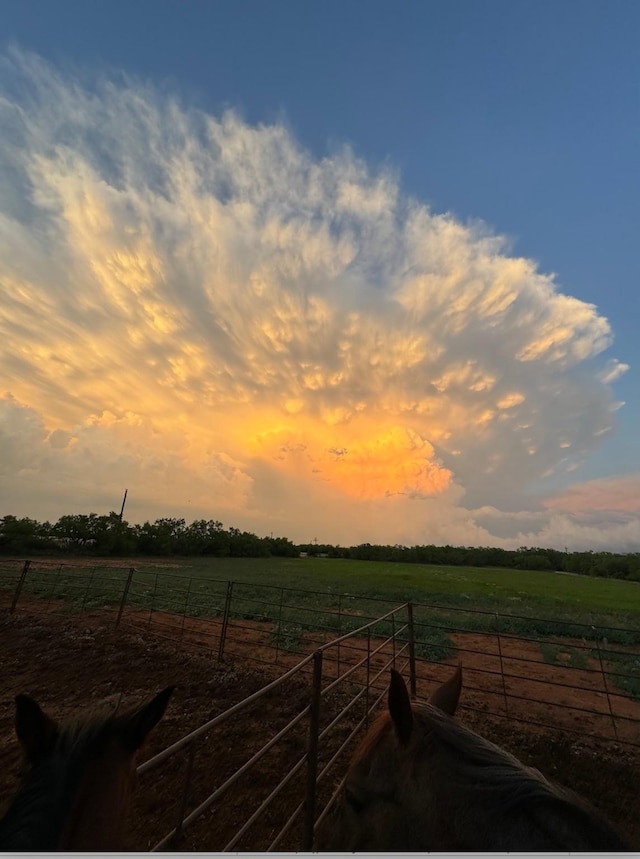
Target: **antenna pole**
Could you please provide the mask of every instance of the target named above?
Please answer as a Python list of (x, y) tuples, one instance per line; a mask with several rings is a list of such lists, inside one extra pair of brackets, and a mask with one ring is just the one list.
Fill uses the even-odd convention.
[(122, 505), (119, 517), (121, 522), (122, 520), (123, 514), (127, 496), (128, 489), (125, 489)]

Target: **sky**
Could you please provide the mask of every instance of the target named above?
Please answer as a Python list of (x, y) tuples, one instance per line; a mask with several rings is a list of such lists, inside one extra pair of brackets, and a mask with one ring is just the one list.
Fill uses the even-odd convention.
[(55, 521), (61, 514), (118, 511), (125, 487), (129, 522), (166, 517), (218, 519), (222, 524), (306, 542), (530, 546), (621, 551), (640, 551), (638, 255), (640, 4), (586, 0), (342, 2), (145, 0), (22, 2), (4, 5), (0, 26), (0, 513)]

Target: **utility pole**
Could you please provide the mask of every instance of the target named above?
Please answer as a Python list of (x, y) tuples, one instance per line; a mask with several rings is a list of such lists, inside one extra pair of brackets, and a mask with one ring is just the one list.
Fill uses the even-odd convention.
[(125, 489), (124, 495), (121, 508), (120, 515), (119, 514), (120, 521), (122, 521), (124, 509), (126, 501), (128, 490), (129, 489)]

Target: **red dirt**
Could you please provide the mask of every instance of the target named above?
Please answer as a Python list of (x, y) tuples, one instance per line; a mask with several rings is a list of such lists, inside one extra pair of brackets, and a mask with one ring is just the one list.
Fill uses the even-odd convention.
[[(225, 662), (218, 665), (219, 620), (181, 618), (155, 611), (148, 630), (149, 612), (126, 611), (124, 628), (117, 632), (103, 624), (112, 614), (99, 611), (81, 618), (34, 612), (43, 606), (23, 601), (18, 615), (0, 614), (0, 634), (4, 671), (4, 691), (0, 704), (0, 813), (17, 786), (18, 750), (13, 734), (13, 695), (27, 691), (58, 718), (122, 690), (126, 704), (137, 703), (169, 683), (179, 683), (164, 719), (152, 734), (144, 760), (262, 686), (300, 660), (300, 655), (281, 651), (275, 666), (271, 624), (232, 622), (225, 648)], [(567, 729), (612, 731), (613, 724), (601, 676), (584, 672), (586, 690), (562, 690), (568, 709), (558, 708), (557, 686), (545, 697), (546, 684), (553, 681), (577, 685), (575, 669), (546, 665), (535, 643), (501, 639), (503, 671), (517, 676), (506, 679), (509, 694), (554, 701), (537, 704), (543, 716), (565, 730), (559, 732), (520, 724), (495, 716), (505, 707), (499, 655), (486, 635), (459, 634), (452, 637), (466, 651), (461, 654), (465, 672), (464, 703), (460, 719), (554, 779), (574, 789), (599, 807), (636, 848), (640, 845), (640, 822), (637, 808), (640, 795), (640, 755), (621, 743), (598, 741), (570, 733)], [(188, 810), (194, 808), (309, 702), (309, 678), (299, 677), (210, 733), (198, 745)], [(247, 774), (187, 831), (181, 850), (221, 850), (281, 777), (306, 751), (307, 719), (296, 730), (273, 748), (258, 768)], [(147, 850), (172, 828), (178, 814), (178, 800), (184, 775), (184, 758), (176, 756), (162, 767), (141, 777), (131, 818), (130, 848)], [(265, 817), (256, 822), (235, 849), (265, 850), (303, 796), (304, 770), (283, 791)], [(639, 721), (617, 721), (619, 736), (625, 724), (629, 740), (639, 742), (640, 705), (623, 698), (608, 698), (615, 703), (614, 714), (627, 715)], [(451, 671), (448, 667), (422, 663), (418, 692), (424, 694)], [(532, 717), (532, 704), (509, 697), (506, 703), (509, 713)], [(289, 833), (279, 849), (300, 850), (300, 828)], [(339, 767), (321, 792), (320, 801), (325, 801), (344, 767)], [(328, 722), (343, 699), (337, 695), (328, 702), (324, 722)], [(602, 710), (601, 717), (577, 712), (569, 707), (577, 705)], [(358, 652), (341, 648), (341, 665), (355, 660)], [(200, 654), (180, 652), (174, 640), (181, 635), (183, 647), (200, 647)], [(246, 665), (249, 658), (272, 663), (258, 668)], [(390, 650), (387, 646), (376, 659), (381, 669)], [(309, 652), (318, 638), (300, 646)], [(336, 664), (327, 667), (329, 675), (338, 673)], [(346, 737), (346, 727), (330, 749)], [(379, 681), (381, 690), (386, 683), (386, 670)]]
[[(572, 732), (577, 735), (594, 734), (603, 739), (640, 744), (640, 701), (633, 701), (604, 677), (599, 664), (591, 657), (585, 669), (545, 662), (537, 642), (509, 636), (483, 633), (451, 633), (450, 637), (458, 649), (455, 658), (442, 665), (418, 659), (417, 678), (418, 698), (427, 698), (432, 688), (450, 675), (451, 665), (461, 661), (465, 672), (463, 703), (466, 708), (513, 720), (518, 719)], [(230, 619), (223, 653), (267, 665), (277, 664), (285, 668), (293, 667), (305, 655), (334, 637), (333, 633), (305, 633), (294, 652), (275, 647), (274, 623)], [(221, 618), (186, 618), (169, 612), (127, 609), (123, 619), (126, 626), (142, 632), (146, 630), (183, 646), (218, 653), (222, 623)], [(366, 656), (366, 638), (353, 638), (341, 645), (339, 657), (335, 648), (325, 655), (325, 670), (337, 677), (339, 658), (341, 670)], [(392, 645), (386, 645), (372, 660), (372, 666), (382, 670), (392, 653)], [(580, 646), (581, 642), (562, 638), (557, 644), (560, 658), (564, 649)], [(354, 677), (363, 681), (366, 675), (364, 669)], [(371, 649), (378, 647), (382, 641), (372, 639)], [(379, 689), (387, 683), (385, 674)]]

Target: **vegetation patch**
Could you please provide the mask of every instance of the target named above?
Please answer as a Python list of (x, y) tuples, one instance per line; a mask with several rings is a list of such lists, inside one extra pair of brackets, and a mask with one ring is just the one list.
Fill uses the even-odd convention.
[(580, 669), (588, 669), (591, 651), (583, 648), (555, 644), (548, 642), (540, 642), (539, 647), (544, 661), (548, 664), (564, 665)]
[(606, 651), (601, 654), (604, 663), (609, 685), (617, 688), (634, 701), (640, 701), (640, 656), (636, 653), (627, 653)]
[(303, 628), (300, 624), (287, 623), (283, 623), (278, 625), (276, 629), (271, 632), (270, 639), (273, 646), (286, 651), (297, 652), (301, 649), (303, 641)]
[(456, 649), (448, 634), (441, 630), (434, 630), (428, 633), (424, 633), (415, 641), (415, 653), (417, 657), (434, 662), (441, 662), (451, 658), (455, 654)]

